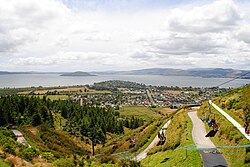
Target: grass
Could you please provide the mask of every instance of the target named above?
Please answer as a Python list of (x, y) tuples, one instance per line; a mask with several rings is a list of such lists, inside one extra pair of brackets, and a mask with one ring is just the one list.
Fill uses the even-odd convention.
[(45, 152), (51, 152), (56, 158), (65, 157), (75, 154), (78, 155), (90, 155), (90, 147), (91, 147), (88, 143), (88, 145), (84, 142), (77, 138), (72, 136), (69, 136), (67, 132), (64, 132), (59, 130), (55, 130), (47, 127), (43, 125), (41, 125), (37, 127), (28, 127), (30, 126), (21, 127), (21, 129), (26, 139), (32, 147), (38, 148), (40, 151)]
[(11, 165), (5, 162), (4, 161), (1, 157), (0, 159), (0, 166), (3, 167), (10, 167)]
[(235, 99), (236, 99), (235, 97), (231, 96), (232, 97), (220, 98), (214, 98), (213, 103), (214, 103), (224, 110), (226, 112), (239, 123), (242, 125), (244, 125), (244, 116), (243, 109), (233, 109), (235, 108), (228, 109), (224, 106), (226, 106), (225, 104), (229, 103)]
[[(223, 116), (217, 111), (213, 108), (211, 108), (211, 110), (216, 119), (217, 123), (219, 126), (219, 130), (214, 138), (210, 138), (212, 141), (216, 146), (234, 146), (246, 144), (249, 144), (249, 141), (239, 132), (237, 128), (236, 128)], [(244, 167), (249, 166), (250, 166), (250, 163), (245, 163), (246, 159), (250, 160), (250, 151), (245, 148), (235, 148), (231, 149), (223, 149), (219, 150), (223, 153), (224, 156), (227, 160), (230, 166)], [(208, 104), (206, 101), (201, 107), (198, 113), (199, 117), (204, 117), (205, 115), (204, 111), (208, 109)], [(208, 126), (206, 126), (208, 132), (210, 130)]]
[(143, 160), (142, 161), (142, 165), (146, 167), (147, 166), (151, 167), (179, 166), (202, 166), (202, 160), (198, 151), (196, 150), (188, 151), (182, 150), (178, 150), (178, 148), (186, 146), (194, 143), (192, 139), (192, 123), (188, 117), (187, 113), (183, 110), (181, 110), (175, 115), (174, 115), (172, 120), (166, 132), (166, 136), (167, 140), (163, 146), (158, 146), (151, 150), (148, 156)]
[(47, 99), (49, 99), (53, 101), (54, 100), (68, 100), (69, 98), (69, 96), (67, 95), (47, 95)]
[[(46, 95), (46, 99), (49, 99), (53, 101), (54, 100), (68, 100), (69, 98), (69, 96), (67, 95)], [(29, 95), (32, 96), (39, 97), (41, 99), (45, 96), (43, 95)]]
[(129, 117), (136, 116), (134, 117), (145, 119), (147, 121), (151, 121), (153, 119), (159, 119), (163, 116), (160, 113), (150, 108), (148, 108), (140, 106), (127, 106), (125, 107), (124, 107), (119, 110), (121, 117)]
[[(107, 142), (104, 147), (100, 145), (97, 145), (96, 150), (97, 154), (110, 154), (117, 153), (125, 151), (129, 151), (133, 153), (135, 155), (144, 150), (151, 142), (158, 132), (162, 126), (167, 120), (168, 117), (161, 113), (162, 108), (154, 109), (143, 107), (137, 107), (134, 106), (130, 107), (125, 107), (119, 110), (122, 117), (129, 117), (136, 116), (134, 117), (145, 119), (144, 125), (139, 127), (135, 129), (131, 129), (125, 128), (125, 133), (122, 135), (108, 134), (107, 138)], [(131, 148), (130, 138), (133, 138), (135, 141), (135, 146)]]
[(61, 114), (53, 112), (52, 112), (54, 123), (55, 128), (60, 128), (60, 122), (62, 127), (63, 126), (66, 124), (67, 120), (66, 118), (65, 120), (65, 118), (61, 116)]
[(14, 89), (16, 88), (10, 89), (0, 89), (0, 95), (1, 93), (3, 94), (7, 92), (12, 92), (15, 94), (23, 95), (27, 95), (31, 94), (38, 95), (52, 94), (55, 93), (61, 95), (79, 94), (110, 94), (113, 92), (105, 90), (103, 90), (99, 91), (91, 89), (89, 89), (84, 86), (64, 86), (62, 87), (42, 87), (24, 88)]

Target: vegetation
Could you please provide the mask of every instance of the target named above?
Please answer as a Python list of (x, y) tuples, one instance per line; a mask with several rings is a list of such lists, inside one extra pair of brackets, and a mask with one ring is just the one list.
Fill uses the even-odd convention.
[(15, 138), (15, 136), (11, 131), (1, 128), (0, 131), (1, 140), (0, 141), (0, 145), (3, 149), (4, 152), (7, 153), (11, 154), (16, 155), (28, 161), (32, 161), (34, 158), (38, 157), (39, 153), (39, 150), (32, 148), (27, 148), (22, 144), (18, 143)]
[(127, 88), (131, 90), (137, 90), (144, 89), (144, 90), (146, 89), (146, 85), (144, 84), (134, 82), (126, 81), (114, 80), (110, 80), (112, 81), (107, 81), (96, 83), (92, 84), (94, 85), (88, 86), (92, 89), (99, 90), (103, 90), (118, 91), (120, 87), (121, 88)]
[(250, 124), (250, 84), (242, 88), (240, 88), (234, 89), (227, 93), (222, 94), (222, 95), (217, 97), (213, 99), (213, 102), (219, 105), (223, 110), (227, 112), (235, 119), (241, 124), (244, 125), (245, 122), (249, 122)]
[[(201, 118), (206, 117), (210, 115), (210, 117), (215, 117), (216, 121), (219, 126), (219, 130), (214, 138), (210, 138), (216, 145), (221, 146), (236, 146), (240, 145), (249, 144), (249, 141), (223, 116), (219, 113), (213, 108), (211, 108), (211, 115), (208, 110), (209, 106), (206, 101), (201, 107), (198, 113)], [(216, 97), (213, 101), (222, 106), (229, 115), (233, 117), (238, 121), (243, 124), (243, 121), (248, 118), (249, 110), (246, 109), (249, 103), (249, 97), (249, 93), (250, 87), (248, 84), (246, 87), (233, 90), (230, 93), (224, 94), (220, 97)], [(250, 152), (249, 148), (233, 148), (229, 151), (226, 149), (221, 149), (221, 151), (228, 161), (231, 166), (250, 166)], [(233, 100), (233, 98), (241, 100)], [(236, 107), (239, 107), (236, 112)], [(226, 98), (229, 101), (225, 101)], [(209, 128), (207, 125), (207, 131)], [(245, 109), (243, 112), (242, 108)]]
[(147, 121), (150, 121), (160, 119), (158, 118), (162, 117), (162, 115), (160, 111), (158, 110), (153, 109), (140, 106), (129, 106), (122, 108), (119, 110), (121, 118), (122, 117), (129, 117), (131, 118), (132, 116), (139, 117)]
[(46, 98), (41, 99), (34, 97), (28, 97), (13, 95), (11, 96), (4, 96), (0, 97), (0, 126), (5, 126), (9, 124), (22, 125), (27, 125), (27, 124), (35, 126), (42, 124), (45, 124), (51, 127), (53, 127), (54, 124), (52, 114), (50, 108), (51, 101), (47, 100), (46, 99)]
[(189, 119), (187, 114), (184, 110), (180, 110), (177, 114), (174, 115), (168, 128), (165, 134), (166, 138), (167, 138), (165, 143), (154, 148), (148, 153), (149, 155), (143, 160), (142, 161), (142, 165), (145, 166), (198, 166), (202, 166), (202, 161), (198, 151), (197, 150), (187, 151), (187, 153), (184, 149), (180, 149), (186, 146), (194, 143), (192, 139), (192, 123)]
[(3, 167), (9, 167), (12, 166), (8, 163), (4, 162), (4, 161), (1, 157), (0, 160), (0, 166)]

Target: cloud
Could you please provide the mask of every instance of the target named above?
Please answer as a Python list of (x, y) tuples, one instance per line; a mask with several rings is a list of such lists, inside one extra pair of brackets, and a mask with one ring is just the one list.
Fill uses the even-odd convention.
[[(238, 1), (228, 0), (204, 1), (197, 3), (199, 1), (193, 1), (192, 5), (188, 4), (169, 4), (175, 8), (166, 7), (165, 0), (163, 6), (155, 8), (149, 5), (156, 1), (146, 0), (144, 6), (139, 10), (125, 10), (129, 7), (136, 3), (129, 0), (119, 1), (106, 0), (104, 1), (85, 1), (75, 0), (71, 1), (63, 0), (43, 0), (45, 1), (34, 0), (10, 1), (0, 0), (0, 61), (8, 62), (11, 67), (23, 68), (32, 70), (47, 69), (55, 69), (65, 71), (69, 68), (77, 70), (86, 69), (100, 69), (115, 70), (157, 67), (189, 68), (196, 67), (222, 67), (249, 68), (250, 41), (248, 37), (250, 34), (250, 22), (249, 11), (245, 7), (248, 3), (243, 4)], [(6, 66), (0, 65), (0, 69), (6, 70)], [(160, 0), (155, 3), (162, 4), (164, 2)], [(112, 8), (116, 10), (107, 11)], [(110, 3), (114, 5), (109, 7)], [(122, 7), (121, 11), (117, 10)]]
[(145, 56), (148, 61), (154, 61), (155, 64), (160, 66), (164, 65), (173, 67), (180, 66), (181, 68), (204, 67), (226, 67), (245, 68), (249, 63), (245, 61), (249, 60), (246, 55), (250, 53), (249, 40), (247, 37), (250, 35), (249, 26), (249, 19), (243, 11), (242, 12), (233, 0), (219, 0), (212, 3), (194, 7), (186, 6), (185, 7), (172, 9), (165, 17), (165, 23), (158, 32), (141, 32), (132, 39), (136, 43), (135, 47), (140, 49), (139, 54), (131, 54), (132, 58), (137, 59), (134, 61), (145, 61)]
[(234, 27), (238, 22), (241, 18), (240, 10), (238, 8), (232, 0), (219, 0), (209, 4), (208, 4), (201, 6), (183, 9), (177, 8), (172, 10), (169, 17), (168, 16), (166, 24), (168, 28), (168, 29), (181, 32), (201, 33), (212, 32), (217, 32), (226, 30), (234, 28)]
[[(108, 53), (88, 52), (59, 52), (50, 56), (36, 57), (16, 58), (10, 59), (9, 63), (13, 65), (23, 66), (27, 66), (46, 65), (59, 65), (70, 64), (74, 65), (79, 64), (85, 65), (83, 64), (89, 64), (93, 65), (97, 63), (102, 65), (109, 64), (109, 63), (113, 64), (116, 59), (113, 58), (118, 57), (118, 55), (116, 54)], [(113, 61), (110, 60), (113, 59)]]
[(23, 46), (29, 43), (37, 41), (39, 37), (43, 32), (43, 30), (50, 26), (53, 22), (61, 20), (69, 10), (65, 6), (61, 4), (56, 1), (44, 0), (41, 4), (41, 1), (36, 0), (32, 1), (28, 0), (19, 1), (18, 4), (16, 0), (3, 1), (5, 0), (0, 0), (0, 48), (0, 52), (15, 52), (19, 50)]

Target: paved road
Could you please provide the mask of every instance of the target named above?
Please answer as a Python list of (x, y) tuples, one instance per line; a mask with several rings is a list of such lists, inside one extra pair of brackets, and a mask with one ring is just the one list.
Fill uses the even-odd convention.
[[(226, 161), (222, 154), (220, 154), (218, 150), (215, 147), (215, 146), (210, 139), (205, 137), (206, 133), (205, 127), (203, 122), (198, 118), (197, 113), (196, 111), (192, 112), (189, 112), (188, 114), (191, 119), (193, 123), (193, 127), (192, 134), (195, 144), (200, 151), (199, 151), (202, 157), (203, 161), (203, 166), (206, 167), (223, 167), (228, 166)], [(208, 148), (212, 148), (210, 149), (208, 151)]]
[[(146, 158), (148, 151), (156, 145), (160, 140), (158, 137), (158, 135), (155, 136), (155, 137), (148, 147), (136, 156), (133, 158), (133, 160), (140, 161), (145, 158)], [(166, 129), (170, 123), (171, 121), (170, 119), (162, 128), (162, 129)], [(162, 130), (160, 130), (160, 133), (162, 133)], [(164, 132), (166, 131), (164, 130), (163, 130)]]
[(156, 105), (154, 99), (153, 99), (151, 94), (149, 90), (147, 88), (146, 93), (147, 91), (147, 95), (149, 99), (149, 101), (150, 101), (152, 105)]
[(23, 144), (28, 147), (31, 147), (25, 139), (23, 135), (19, 130), (13, 129), (12, 131), (15, 135), (17, 137), (17, 141)]
[(245, 133), (245, 131), (244, 127), (243, 127), (229, 115), (215, 104), (211, 102), (213, 101), (209, 100), (209, 103), (219, 112), (229, 121), (245, 136), (248, 140), (250, 140), (250, 136)]

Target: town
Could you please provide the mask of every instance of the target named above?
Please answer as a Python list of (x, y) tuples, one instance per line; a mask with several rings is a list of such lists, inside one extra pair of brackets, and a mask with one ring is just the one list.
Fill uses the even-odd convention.
[[(112, 81), (108, 81), (92, 84), (94, 85), (86, 85), (86, 94), (79, 94), (71, 95), (70, 99), (74, 101), (80, 100), (81, 103), (86, 103), (95, 106), (103, 107), (107, 106), (111, 106), (116, 109), (126, 106), (135, 106), (158, 107), (167, 107), (173, 109), (178, 109), (186, 105), (199, 104), (206, 100), (209, 100), (213, 96), (225, 92), (229, 90), (229, 88), (221, 88), (217, 87), (207, 88), (178, 87), (156, 86), (149, 86), (142, 84), (133, 82), (125, 81), (119, 81), (116, 80)], [(91, 89), (98, 90), (105, 90), (111, 92), (101, 93), (88, 93)]]

